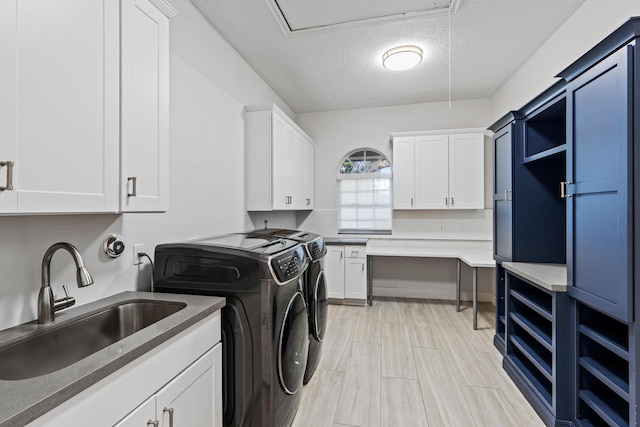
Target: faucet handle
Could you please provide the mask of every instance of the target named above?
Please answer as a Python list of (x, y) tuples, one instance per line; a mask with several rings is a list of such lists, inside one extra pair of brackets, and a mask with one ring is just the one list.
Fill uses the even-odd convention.
[(71, 297), (65, 285), (62, 286), (65, 296), (66, 297), (59, 299), (54, 300), (53, 309), (54, 312), (70, 307), (74, 305), (76, 301), (74, 297)]

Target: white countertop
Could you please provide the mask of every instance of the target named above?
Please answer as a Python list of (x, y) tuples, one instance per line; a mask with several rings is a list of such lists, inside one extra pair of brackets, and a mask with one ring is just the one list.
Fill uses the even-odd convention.
[(450, 240), (428, 239), (370, 239), (367, 242), (366, 250), (368, 255), (375, 256), (392, 256), (415, 257), (444, 258), (457, 258), (472, 267), (495, 267), (495, 262), (493, 256), (492, 242), (484, 240)]
[(554, 292), (567, 292), (567, 270), (566, 265), (562, 264), (520, 263), (522, 262), (503, 262), (502, 265), (508, 271), (518, 276), (534, 283), (545, 289)]

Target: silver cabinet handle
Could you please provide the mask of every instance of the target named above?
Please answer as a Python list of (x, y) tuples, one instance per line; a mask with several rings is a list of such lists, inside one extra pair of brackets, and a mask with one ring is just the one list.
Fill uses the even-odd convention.
[(454, 204), (454, 199), (455, 198), (451, 197), (451, 205), (453, 208)]
[(410, 200), (411, 207), (415, 206), (414, 205), (414, 200), (413, 196)]
[(510, 190), (504, 190), (504, 197), (503, 201), (508, 201), (508, 191)]
[(308, 198), (306, 200), (306, 204), (308, 207), (311, 203), (311, 200), (312, 199)]
[(571, 182), (563, 181), (565, 182), (560, 182), (560, 196), (563, 200), (564, 199), (571, 197), (571, 195), (567, 193), (567, 188), (570, 183)]
[(364, 263), (360, 266), (362, 266), (362, 272), (364, 272)]
[(174, 427), (173, 418), (174, 412), (174, 408), (166, 408), (166, 406), (163, 410), (163, 413), (168, 412), (169, 414), (169, 427)]
[(445, 197), (445, 205), (448, 206), (448, 199), (449, 198)]
[(13, 190), (13, 186), (12, 182), (13, 178), (13, 170), (14, 162), (12, 161), (4, 161), (0, 162), (0, 167), (2, 167), (6, 166), (7, 170), (6, 181), (6, 185), (2, 187), (0, 187), (0, 192), (5, 191), (11, 191)]
[(149, 426), (158, 427), (159, 425), (159, 421), (157, 420), (149, 420), (147, 423), (147, 427)]
[(128, 177), (127, 179), (127, 183), (132, 182), (132, 191), (127, 193), (127, 196), (130, 197), (136, 197), (137, 195), (137, 177)]
[(340, 251), (340, 259), (341, 261), (344, 255), (344, 252), (342, 251)]

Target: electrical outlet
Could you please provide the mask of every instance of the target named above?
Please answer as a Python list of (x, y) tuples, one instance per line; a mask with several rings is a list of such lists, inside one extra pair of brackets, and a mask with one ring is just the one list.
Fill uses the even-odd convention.
[(138, 265), (142, 264), (142, 260), (138, 256), (140, 252), (144, 252), (143, 251), (144, 244), (134, 244), (133, 247), (133, 265)]

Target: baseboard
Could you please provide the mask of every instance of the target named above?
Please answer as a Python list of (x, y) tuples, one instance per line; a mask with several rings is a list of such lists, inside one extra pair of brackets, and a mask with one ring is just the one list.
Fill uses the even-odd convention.
[[(425, 289), (420, 289), (373, 287), (373, 296), (390, 297), (412, 298), (427, 299), (455, 300), (455, 294), (452, 294), (451, 290)], [(490, 302), (495, 306), (495, 295), (490, 292), (478, 292), (478, 302)], [(469, 291), (462, 291), (460, 296), (462, 301), (472, 302), (473, 298), (473, 294)]]

